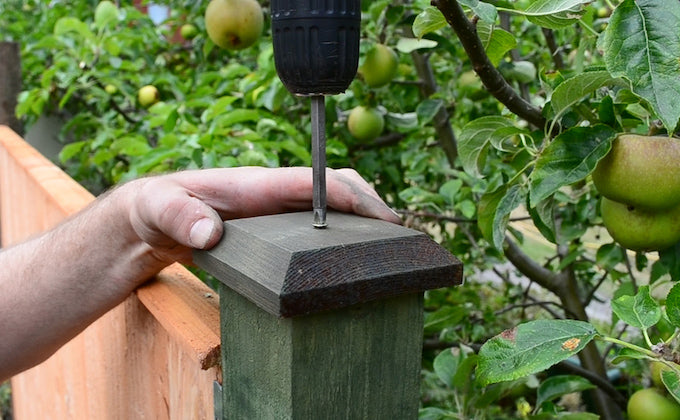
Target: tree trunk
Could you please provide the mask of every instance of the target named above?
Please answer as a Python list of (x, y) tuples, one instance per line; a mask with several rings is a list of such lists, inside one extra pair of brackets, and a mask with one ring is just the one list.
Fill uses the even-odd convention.
[[(562, 293), (559, 296), (566, 310), (582, 321), (588, 321), (588, 317), (586, 313), (585, 308), (578, 294), (576, 280), (572, 277), (567, 280)], [(622, 418), (622, 414), (621, 409), (613, 399), (597, 387), (590, 394), (594, 405), (602, 420), (617, 420)], [(591, 342), (578, 354), (580, 362), (583, 368), (607, 380), (607, 374), (603, 359), (596, 346), (595, 342)]]

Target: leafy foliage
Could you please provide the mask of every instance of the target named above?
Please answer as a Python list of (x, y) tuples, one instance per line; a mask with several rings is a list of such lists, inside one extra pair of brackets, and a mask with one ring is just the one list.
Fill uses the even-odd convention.
[[(615, 1), (555, 0), (482, 1), (474, 0), (362, 0), (362, 58), (378, 42), (399, 52), (398, 74), (390, 85), (372, 89), (358, 76), (345, 94), (327, 98), (328, 165), (355, 167), (404, 217), (406, 225), (426, 231), (466, 263), (467, 284), (457, 290), (430, 291), (426, 296), (426, 342), (422, 418), (432, 419), (483, 416), (506, 418), (537, 416), (592, 418), (592, 414), (567, 412), (556, 400), (569, 390), (582, 392), (591, 386), (584, 379), (552, 374), (549, 368), (576, 354), (585, 370), (602, 373), (607, 367), (601, 361), (616, 350), (618, 367), (631, 373), (629, 391), (641, 384), (641, 360), (673, 359), (675, 331), (680, 326), (677, 287), (667, 295), (668, 283), (680, 279), (679, 244), (655, 255), (626, 253), (602, 228), (597, 193), (589, 176), (619, 133), (675, 136), (680, 113), (680, 37), (680, 7), (676, 0)], [(159, 25), (125, 2), (114, 12), (97, 14), (98, 0), (66, 1), (8, 0), (0, 3), (0, 23), (3, 39), (21, 41), (24, 88), (17, 111), (29, 126), (44, 114), (63, 118), (61, 163), (68, 172), (94, 192), (145, 174), (192, 168), (246, 165), (309, 165), (310, 114), (308, 101), (290, 96), (276, 76), (268, 22), (259, 44), (236, 53), (217, 49), (206, 36), (203, 14), (208, 1), (165, 0), (171, 16)], [(349, 111), (359, 105), (376, 107), (385, 118), (385, 132), (370, 143), (353, 139), (346, 126)], [(613, 322), (589, 322), (586, 307), (597, 300), (613, 301)], [(161, 101), (147, 109), (137, 103), (137, 89), (150, 83), (159, 88)], [(598, 384), (621, 406), (626, 397), (604, 377)], [(188, 21), (198, 27), (198, 36), (184, 41), (177, 30)], [(592, 339), (608, 342), (595, 353), (578, 352)], [(664, 377), (667, 388), (677, 396), (677, 377)], [(617, 325), (620, 320), (631, 326), (623, 333)]]
[(477, 372), (479, 381), (484, 385), (494, 382), (516, 379), (523, 376), (544, 370), (558, 362), (566, 359), (582, 350), (596, 335), (595, 329), (589, 324), (581, 321), (565, 320), (539, 320), (523, 324), (503, 332), (485, 343), (479, 352), (480, 360)]

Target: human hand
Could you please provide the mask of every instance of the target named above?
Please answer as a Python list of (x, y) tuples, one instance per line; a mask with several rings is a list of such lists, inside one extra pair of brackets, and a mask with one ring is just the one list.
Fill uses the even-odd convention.
[[(181, 172), (163, 176), (140, 179), (123, 186), (132, 191), (130, 222), (138, 237), (150, 246), (159, 260), (169, 263), (173, 261), (191, 262), (191, 248), (209, 249), (219, 241), (223, 231), (222, 220), (310, 209), (312, 205), (312, 176), (310, 168), (276, 168), (245, 167), (241, 168), (213, 169)], [(381, 219), (395, 223), (401, 223), (400, 219), (357, 172), (351, 169), (329, 170), (327, 174), (328, 206), (336, 210), (355, 213), (362, 216)]]

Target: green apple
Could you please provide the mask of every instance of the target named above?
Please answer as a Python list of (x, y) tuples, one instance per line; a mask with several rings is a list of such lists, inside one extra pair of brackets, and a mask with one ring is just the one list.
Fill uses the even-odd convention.
[(377, 88), (385, 85), (392, 81), (398, 70), (398, 58), (396, 53), (389, 47), (383, 44), (376, 44), (367, 52), (363, 63), (359, 69), (359, 72), (369, 87)]
[(459, 74), (458, 81), (461, 88), (470, 88), (474, 89), (481, 88), (482, 84), (480, 79), (474, 70), (469, 70)]
[(111, 84), (107, 84), (104, 89), (110, 95), (117, 93), (117, 88), (116, 86)]
[(211, 40), (218, 46), (224, 49), (237, 50), (246, 48), (254, 44), (260, 38), (264, 25), (264, 20), (262, 8), (256, 0), (211, 0), (206, 9), (205, 18), (206, 30)]
[(605, 6), (604, 6), (597, 8), (597, 17), (600, 18), (605, 18), (610, 16), (611, 14), (611, 9)]
[(363, 106), (357, 106), (350, 112), (348, 120), (348, 128), (353, 137), (362, 141), (369, 141), (374, 139), (380, 135), (384, 128), (384, 116), (376, 109)]
[(601, 203), (601, 212), (603, 223), (610, 234), (621, 246), (634, 251), (652, 251), (665, 249), (680, 241), (680, 205), (667, 210), (653, 211), (646, 210), (622, 203), (603, 197)]
[(668, 137), (652, 137), (629, 134), (624, 134), (619, 136), (613, 141), (611, 151), (599, 162), (592, 175), (595, 186), (602, 195), (612, 200), (631, 205), (648, 209), (658, 210), (671, 208), (680, 204), (680, 140)]
[(680, 419), (680, 405), (674, 400), (669, 399), (653, 388), (638, 390), (630, 397), (627, 406), (628, 420), (665, 420)]
[(509, 80), (515, 80), (521, 83), (529, 83), (535, 80), (537, 75), (537, 70), (534, 64), (529, 61), (517, 60), (519, 61), (508, 62), (504, 62), (499, 65), (499, 70), (504, 77)]
[(146, 85), (139, 89), (138, 94), (138, 100), (141, 106), (148, 107), (156, 103), (160, 98), (159, 91), (155, 86), (151, 85)]
[(187, 23), (181, 26), (180, 31), (182, 38), (189, 40), (193, 39), (198, 33), (198, 30), (195, 25)]

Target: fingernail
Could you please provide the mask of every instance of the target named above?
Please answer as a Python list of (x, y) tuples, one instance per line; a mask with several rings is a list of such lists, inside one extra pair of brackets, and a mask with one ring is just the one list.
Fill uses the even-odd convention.
[(200, 249), (204, 248), (207, 245), (213, 234), (215, 229), (215, 224), (211, 219), (207, 218), (202, 218), (195, 222), (192, 227), (190, 233), (190, 242), (192, 247)]
[(394, 209), (390, 207), (388, 207), (391, 211), (396, 217), (396, 221), (397, 219), (399, 224), (403, 224), (402, 215)]

